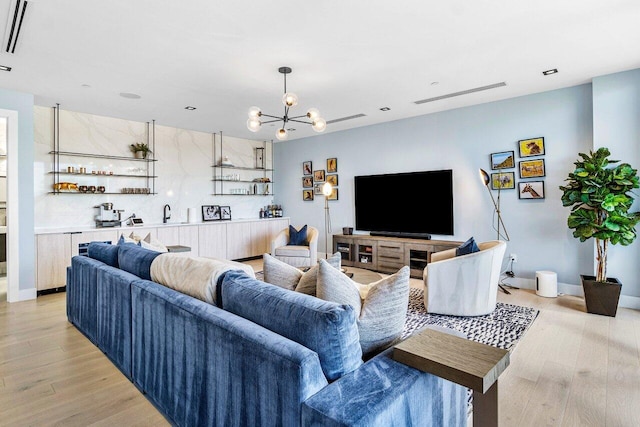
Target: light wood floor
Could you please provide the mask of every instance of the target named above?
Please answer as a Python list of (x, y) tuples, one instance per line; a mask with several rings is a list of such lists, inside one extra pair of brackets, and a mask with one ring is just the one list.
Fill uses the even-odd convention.
[[(567, 296), (549, 299), (536, 296), (534, 292), (526, 290), (512, 290), (512, 295), (498, 294), (501, 302), (536, 307), (542, 312), (512, 352), (510, 365), (500, 378), (499, 396), (500, 426), (640, 426), (640, 311), (619, 308), (616, 318), (586, 314), (582, 298)], [(0, 301), (0, 426), (42, 426), (53, 425), (76, 426), (159, 426), (170, 425), (108, 359), (66, 320), (64, 292), (40, 297), (36, 300), (10, 304)], [(420, 281), (412, 279), (412, 286), (422, 286)], [(255, 269), (262, 268), (257, 263), (251, 262)]]

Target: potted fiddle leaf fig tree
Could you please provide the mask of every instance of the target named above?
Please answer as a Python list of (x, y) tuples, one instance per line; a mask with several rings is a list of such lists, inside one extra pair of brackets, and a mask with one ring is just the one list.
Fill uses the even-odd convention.
[(568, 227), (573, 230), (573, 236), (583, 242), (595, 238), (597, 252), (596, 256), (597, 266), (595, 276), (581, 275), (587, 312), (615, 317), (622, 285), (618, 279), (607, 276), (607, 252), (610, 244), (618, 244), (626, 246), (632, 243), (637, 236), (635, 228), (640, 219), (640, 212), (630, 212), (634, 199), (632, 190), (639, 187), (639, 179), (636, 170), (627, 163), (609, 159), (610, 151), (603, 147), (589, 154), (579, 153), (580, 158), (575, 163), (575, 170), (571, 172), (566, 180), (567, 184), (559, 187), (563, 193), (561, 199), (564, 207), (572, 207), (567, 222)]

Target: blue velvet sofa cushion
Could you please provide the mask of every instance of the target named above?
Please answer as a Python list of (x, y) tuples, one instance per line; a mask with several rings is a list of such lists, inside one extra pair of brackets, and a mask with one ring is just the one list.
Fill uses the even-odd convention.
[(97, 316), (96, 304), (97, 274), (98, 268), (105, 265), (104, 263), (86, 256), (73, 256), (71, 262), (71, 270), (67, 275), (67, 285), (66, 294), (67, 312), (68, 320), (72, 323), (93, 342), (96, 343)]
[(300, 426), (302, 403), (327, 385), (317, 354), (301, 345), (240, 317), (209, 304), (150, 281), (139, 280), (132, 283), (133, 327), (133, 381), (175, 426)]
[(124, 244), (122, 245), (117, 245), (118, 249), (118, 260), (119, 268), (146, 280), (151, 280), (150, 271), (152, 262), (162, 253), (131, 244)]
[(348, 426), (377, 427), (400, 426), (421, 426), (466, 427), (467, 388), (392, 360), (393, 347), (384, 351), (368, 361), (357, 370), (332, 383), (306, 401), (302, 409), (302, 425), (307, 426), (339, 427)]
[(248, 276), (243, 272), (234, 270), (226, 273), (220, 279), (218, 291), (219, 300), (223, 309), (245, 318), (289, 339), (301, 344), (317, 353), (327, 380), (332, 381), (358, 368), (362, 363), (362, 354), (354, 309), (349, 305), (342, 305), (321, 300), (312, 296), (295, 292), (262, 282)]
[(289, 240), (287, 245), (291, 245), (302, 246), (308, 245), (307, 226), (306, 224), (299, 230), (290, 225), (289, 226)]
[(96, 337), (98, 346), (129, 379), (131, 379), (132, 337), (131, 325), (132, 321), (131, 290), (131, 284), (141, 278), (127, 272), (104, 264), (97, 270), (97, 330)]
[(88, 248), (88, 255), (89, 257), (100, 261), (112, 267), (118, 268), (118, 246), (102, 242), (90, 242)]

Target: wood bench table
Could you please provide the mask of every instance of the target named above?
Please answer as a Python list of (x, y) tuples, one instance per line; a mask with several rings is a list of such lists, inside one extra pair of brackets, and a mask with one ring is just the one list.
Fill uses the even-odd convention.
[(473, 427), (488, 426), (498, 426), (498, 377), (506, 368), (509, 364), (509, 351), (473, 341), (435, 330), (427, 328), (408, 338), (394, 347), (393, 358), (399, 362), (464, 386), (473, 390)]

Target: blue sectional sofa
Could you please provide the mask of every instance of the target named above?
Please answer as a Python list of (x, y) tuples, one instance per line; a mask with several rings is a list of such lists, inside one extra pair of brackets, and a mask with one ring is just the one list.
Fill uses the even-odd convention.
[(216, 304), (211, 304), (152, 281), (150, 271), (157, 256), (176, 256), (157, 253), (132, 244), (112, 245), (94, 242), (89, 245), (88, 256), (75, 256), (67, 272), (67, 318), (108, 356), (112, 361), (175, 426), (466, 426), (466, 388), (394, 361), (389, 349), (363, 362), (354, 312), (352, 306), (335, 304), (259, 281), (242, 271), (228, 270), (217, 279)]

